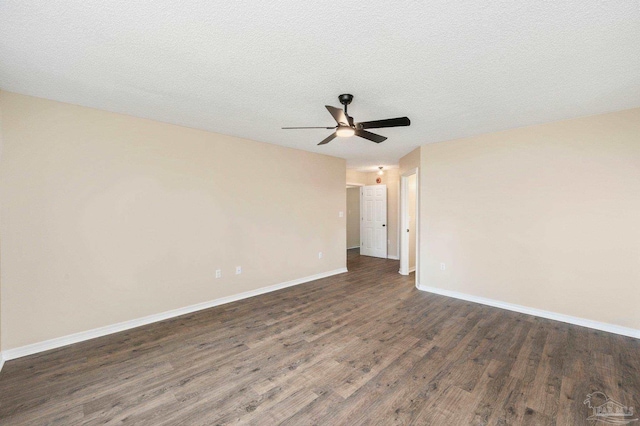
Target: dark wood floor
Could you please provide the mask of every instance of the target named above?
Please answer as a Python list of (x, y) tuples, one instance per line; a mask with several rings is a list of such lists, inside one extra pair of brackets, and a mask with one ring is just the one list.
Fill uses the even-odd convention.
[(412, 278), (398, 275), (398, 262), (360, 256), (352, 250), (348, 256), (348, 273), (44, 353), (7, 362), (0, 376), (0, 425), (87, 424), (193, 425), (212, 424), (311, 425), (395, 424), (446, 425), (486, 424), (587, 425), (588, 407), (582, 404), (588, 393), (598, 390), (627, 405), (640, 409), (640, 341), (633, 339), (421, 292), (415, 289)]

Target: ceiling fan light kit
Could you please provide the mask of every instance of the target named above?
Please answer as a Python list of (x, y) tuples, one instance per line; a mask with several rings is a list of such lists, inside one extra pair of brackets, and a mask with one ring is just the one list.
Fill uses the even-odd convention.
[(349, 137), (354, 135), (356, 130), (348, 126), (339, 126), (336, 131), (336, 135), (339, 137)]
[(387, 139), (386, 137), (370, 132), (364, 129), (385, 128), (391, 127), (410, 126), (410, 121), (408, 117), (404, 117), (355, 123), (352, 117), (348, 115), (347, 107), (353, 101), (353, 95), (349, 94), (341, 94), (338, 98), (341, 104), (344, 106), (344, 110), (332, 106), (326, 105), (325, 106), (338, 125), (331, 127), (283, 127), (283, 129), (336, 129), (333, 133), (317, 145), (325, 145), (336, 137), (343, 137), (358, 136), (376, 143), (380, 143)]

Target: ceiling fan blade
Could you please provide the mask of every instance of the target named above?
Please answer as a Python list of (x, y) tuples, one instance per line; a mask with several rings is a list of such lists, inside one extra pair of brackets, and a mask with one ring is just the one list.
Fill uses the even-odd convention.
[(357, 123), (357, 127), (362, 129), (379, 128), (383, 128), (405, 126), (410, 126), (410, 121), (408, 117), (400, 117), (396, 118), (382, 120), (378, 120), (365, 122)]
[(332, 127), (282, 127), (282, 129), (335, 129), (336, 127), (334, 126)]
[(326, 105), (325, 106), (330, 113), (338, 124), (349, 126), (350, 124), (343, 110), (332, 106)]
[(366, 131), (366, 130), (359, 129), (355, 131), (355, 135), (369, 140), (377, 143), (381, 143), (387, 139), (388, 138), (371, 132)]
[(332, 140), (337, 136), (335, 132), (329, 136), (319, 143), (317, 144), (319, 145), (323, 145), (328, 143)]

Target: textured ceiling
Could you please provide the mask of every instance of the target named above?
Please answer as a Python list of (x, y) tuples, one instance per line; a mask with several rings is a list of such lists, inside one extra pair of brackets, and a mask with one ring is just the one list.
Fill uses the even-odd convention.
[[(499, 130), (640, 106), (640, 2), (634, 1), (569, 0), (556, 2), (526, 1), (368, 1), (350, 2), (283, 0), (257, 1), (158, 1), (148, 2), (87, 0), (33, 1), (3, 0), (0, 4), (0, 89), (98, 108), (346, 158), (351, 168), (397, 163), (398, 158), (420, 145)], [(324, 104), (339, 106), (337, 95), (347, 92), (356, 96), (349, 110), (358, 122), (407, 115), (412, 119), (412, 127), (378, 130), (390, 139), (379, 145), (359, 138), (337, 139), (321, 148), (315, 145), (328, 134), (328, 130), (280, 130), (280, 126), (333, 126)]]

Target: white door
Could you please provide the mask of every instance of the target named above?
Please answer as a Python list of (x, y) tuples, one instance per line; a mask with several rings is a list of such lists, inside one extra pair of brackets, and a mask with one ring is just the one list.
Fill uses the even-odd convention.
[(361, 245), (360, 254), (375, 257), (387, 258), (387, 190), (386, 185), (374, 185), (361, 187)]

